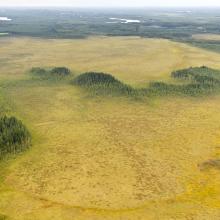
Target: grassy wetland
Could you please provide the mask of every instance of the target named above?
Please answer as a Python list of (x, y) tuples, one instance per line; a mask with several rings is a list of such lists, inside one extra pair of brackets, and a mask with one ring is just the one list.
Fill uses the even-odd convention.
[[(16, 116), (22, 122), (31, 134), (31, 146), (26, 150), (16, 155), (12, 154), (0, 161), (0, 219), (31, 220), (104, 220), (132, 220), (209, 219), (218, 220), (220, 216), (220, 123), (220, 94), (218, 89), (207, 94), (193, 95), (174, 93), (165, 95), (117, 95), (103, 95), (102, 90), (119, 88), (119, 92), (126, 90), (136, 91), (149, 90), (152, 86), (160, 87), (161, 83), (174, 86), (183, 86), (192, 83), (203, 84), (207, 82), (213, 86), (219, 83), (220, 54), (164, 39), (145, 39), (137, 37), (92, 37), (85, 39), (45, 39), (25, 37), (0, 38), (1, 51), (0, 56), (0, 115)], [(53, 67), (67, 67), (61, 77), (54, 76), (61, 70)], [(104, 82), (104, 88), (93, 83), (97, 78)], [(107, 73), (112, 75), (94, 74), (92, 78), (88, 73)], [(91, 91), (101, 91), (98, 95), (91, 92), (90, 84), (94, 85)], [(42, 72), (47, 77), (40, 77)]]

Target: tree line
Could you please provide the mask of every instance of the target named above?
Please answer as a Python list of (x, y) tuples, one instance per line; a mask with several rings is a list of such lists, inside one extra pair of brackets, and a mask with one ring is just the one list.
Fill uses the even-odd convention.
[[(71, 81), (73, 85), (82, 87), (87, 90), (88, 90), (90, 94), (97, 95), (113, 95), (140, 96), (153, 96), (176, 95), (187, 95), (194, 96), (208, 94), (218, 91), (220, 87), (220, 71), (215, 69), (210, 68), (205, 66), (199, 67), (192, 67), (171, 72), (171, 77), (175, 80), (173, 83), (169, 83), (163, 82), (158, 81), (150, 82), (149, 86), (141, 88), (135, 88), (120, 81), (110, 74), (101, 72), (89, 72), (83, 73), (77, 76)], [(65, 67), (56, 67), (52, 69), (48, 70), (43, 68), (38, 67), (30, 69), (32, 73), (39, 76), (43, 78), (49, 76), (56, 79), (57, 76), (62, 77), (70, 75), (71, 71)], [(178, 83), (174, 82), (178, 79)]]

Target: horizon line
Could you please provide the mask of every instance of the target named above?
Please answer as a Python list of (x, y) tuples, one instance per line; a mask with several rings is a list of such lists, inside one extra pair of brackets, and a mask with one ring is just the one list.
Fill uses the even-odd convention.
[(100, 6), (83, 6), (65, 5), (0, 5), (0, 8), (13, 8), (17, 7), (22, 8), (102, 8), (106, 9), (113, 8), (130, 8), (139, 8), (137, 9), (144, 8), (142, 9), (151, 8), (213, 8), (213, 9), (217, 7), (218, 8), (220, 8), (220, 5), (212, 5), (214, 6), (208, 5), (203, 5), (199, 6), (195, 5), (190, 5), (192, 6), (187, 5), (177, 6), (173, 5), (167, 6), (163, 5), (159, 6), (123, 6)]

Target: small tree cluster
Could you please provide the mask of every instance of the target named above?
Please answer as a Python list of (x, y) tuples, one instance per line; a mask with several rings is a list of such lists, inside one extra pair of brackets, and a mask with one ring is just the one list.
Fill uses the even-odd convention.
[(57, 67), (53, 68), (50, 72), (52, 73), (50, 74), (61, 76), (65, 76), (70, 75), (71, 71), (69, 69), (65, 67)]
[(211, 85), (218, 84), (220, 82), (219, 80), (211, 76), (203, 75), (195, 75), (193, 79), (194, 81), (200, 84), (213, 84)]
[(20, 152), (26, 149), (30, 145), (31, 141), (31, 136), (29, 132), (22, 122), (14, 117), (10, 117), (4, 116), (0, 118), (0, 156), (7, 154)]
[(190, 83), (186, 84), (187, 83), (179, 84), (169, 84), (162, 82), (156, 82), (150, 83), (150, 85), (148, 89), (147, 90), (147, 94), (159, 95), (176, 94), (181, 94), (190, 95), (194, 96), (202, 94), (208, 94), (217, 91), (220, 87), (220, 71), (209, 68), (205, 66), (200, 66), (202, 67), (196, 67), (192, 68), (192, 67), (186, 69), (178, 70), (174, 72), (170, 73), (172, 78), (182, 80), (186, 80)]
[(48, 72), (44, 69), (39, 67), (33, 67), (30, 71), (31, 73), (39, 76), (45, 76), (47, 73)]
[(191, 74), (190, 69), (182, 69), (184, 70), (180, 70), (172, 72), (171, 75), (173, 78), (184, 79), (189, 79), (189, 78)]
[(208, 82), (216, 81), (216, 79), (220, 79), (220, 71), (218, 70), (212, 69), (205, 66), (200, 66), (202, 67), (192, 67), (185, 69), (175, 71), (171, 73), (171, 77), (181, 79), (185, 79), (196, 80), (200, 78), (200, 77), (204, 77), (205, 81)]
[(114, 77), (112, 75), (100, 72), (87, 72), (80, 75), (74, 79), (74, 84), (82, 86), (91, 86), (95, 84), (108, 84), (119, 83), (121, 82)]
[(85, 87), (90, 90), (93, 94), (100, 95), (134, 95), (136, 90), (132, 88), (132, 87), (121, 82), (114, 77), (112, 75), (100, 72), (88, 72), (80, 75), (73, 80), (73, 84), (76, 85), (80, 86)]
[(64, 67), (56, 67), (51, 69), (47, 69), (39, 67), (35, 67), (30, 70), (30, 71), (34, 76), (35, 77), (42, 79), (48, 79), (46, 80), (53, 79), (58, 79), (62, 78), (71, 74), (71, 72), (68, 68)]

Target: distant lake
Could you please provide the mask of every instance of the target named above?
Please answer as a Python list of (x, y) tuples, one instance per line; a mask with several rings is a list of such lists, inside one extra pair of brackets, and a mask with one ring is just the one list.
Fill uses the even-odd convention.
[(0, 17), (0, 21), (10, 21), (13, 20), (7, 17)]
[(0, 31), (0, 36), (4, 36), (10, 34), (8, 33), (1, 33)]
[(114, 20), (116, 21), (106, 22), (109, 23), (120, 23), (118, 22), (123, 23), (138, 23), (142, 22), (139, 20), (135, 20), (122, 18), (109, 18), (110, 20)]

